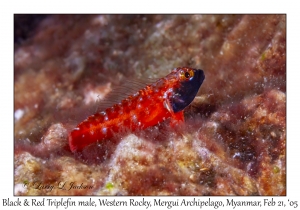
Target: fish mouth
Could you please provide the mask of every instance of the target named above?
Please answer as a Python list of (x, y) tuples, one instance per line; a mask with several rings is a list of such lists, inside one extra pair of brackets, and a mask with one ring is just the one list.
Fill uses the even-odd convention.
[(189, 80), (185, 81), (181, 81), (179, 87), (175, 88), (174, 89), (173, 93), (170, 98), (170, 104), (172, 108), (174, 113), (180, 112), (192, 102), (197, 94), (205, 78), (204, 71), (200, 69), (192, 69), (194, 73), (194, 76)]

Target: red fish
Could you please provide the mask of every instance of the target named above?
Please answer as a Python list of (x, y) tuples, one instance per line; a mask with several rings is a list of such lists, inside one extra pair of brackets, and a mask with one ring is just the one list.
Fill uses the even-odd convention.
[(112, 106), (101, 112), (99, 112), (89, 117), (72, 130), (69, 136), (69, 143), (71, 152), (80, 151), (89, 145), (102, 140), (111, 138), (117, 133), (123, 132), (125, 130), (134, 131), (156, 125), (161, 122), (171, 117), (171, 122), (173, 125), (184, 120), (183, 109), (189, 105), (192, 102), (205, 78), (203, 71), (186, 67), (175, 68), (175, 69), (165, 77), (158, 80), (154, 83), (149, 85), (123, 100), (119, 103)]

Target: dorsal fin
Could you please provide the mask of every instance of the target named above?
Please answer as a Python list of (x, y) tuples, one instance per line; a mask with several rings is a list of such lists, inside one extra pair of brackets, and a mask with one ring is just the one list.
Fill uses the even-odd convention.
[(150, 85), (157, 81), (159, 79), (149, 78), (138, 79), (134, 79), (130, 78), (132, 79), (126, 79), (123, 83), (112, 88), (111, 92), (106, 95), (104, 99), (99, 100), (98, 99), (96, 103), (97, 109), (96, 107), (96, 112), (100, 112), (120, 102), (131, 95), (135, 94), (136, 93), (148, 85)]

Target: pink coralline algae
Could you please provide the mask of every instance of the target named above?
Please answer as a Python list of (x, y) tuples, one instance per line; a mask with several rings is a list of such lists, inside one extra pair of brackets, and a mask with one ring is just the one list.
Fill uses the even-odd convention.
[[(14, 177), (15, 195), (286, 195), (286, 15), (47, 15), (30, 32), (27, 38), (15, 45), (14, 96)], [(77, 124), (112, 102), (117, 103), (121, 101), (106, 101), (105, 97), (122, 87), (127, 87), (122, 93), (131, 92), (145, 83), (134, 78), (161, 78), (177, 66), (188, 66), (192, 68), (205, 70), (205, 81), (192, 103), (184, 111), (185, 123), (173, 128), (167, 121), (137, 132), (131, 132), (91, 145), (79, 152), (71, 153), (68, 142), (68, 135)]]

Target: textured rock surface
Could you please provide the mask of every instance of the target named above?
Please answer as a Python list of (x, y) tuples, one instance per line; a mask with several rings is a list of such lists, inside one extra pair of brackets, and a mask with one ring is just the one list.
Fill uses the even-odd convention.
[[(14, 80), (15, 136), (14, 175), (16, 195), (198, 195), (286, 195), (286, 15), (79, 15), (45, 16), (25, 41), (15, 46), (15, 65)], [(170, 129), (167, 122), (138, 133), (132, 134), (89, 147), (81, 154), (73, 154), (68, 150), (67, 134), (75, 125), (89, 115), (94, 113), (102, 99), (117, 86), (128, 83), (129, 79), (145, 77), (156, 78), (164, 76), (177, 66), (187, 66), (204, 69), (206, 78), (195, 100), (185, 111), (186, 123), (176, 131)]]

